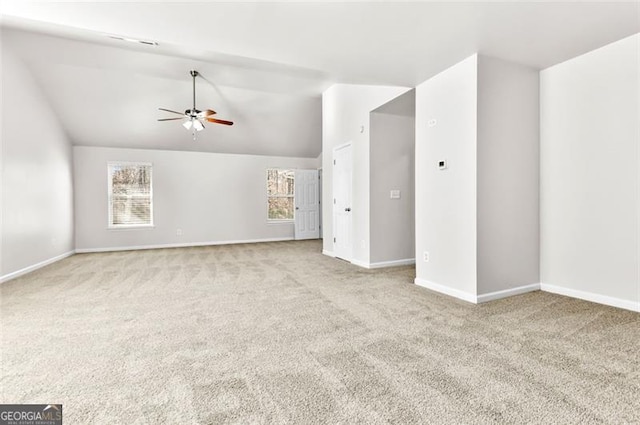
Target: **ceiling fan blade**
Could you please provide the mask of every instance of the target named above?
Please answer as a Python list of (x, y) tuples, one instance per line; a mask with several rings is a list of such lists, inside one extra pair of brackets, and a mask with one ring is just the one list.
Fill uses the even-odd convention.
[(210, 109), (206, 109), (208, 110), (200, 111), (197, 114), (197, 116), (201, 118), (210, 116), (216, 114), (216, 113), (217, 112)]
[(177, 120), (181, 120), (185, 118), (183, 117), (179, 117), (177, 118), (168, 118), (158, 119), (158, 121), (166, 121)]
[(233, 122), (224, 120), (217, 119), (211, 118), (206, 118), (205, 117), (206, 121), (214, 123), (222, 124), (227, 125), (233, 125)]
[(184, 116), (185, 114), (184, 113), (171, 110), (170, 110), (163, 108), (158, 108), (159, 110), (168, 112), (177, 114), (182, 115)]

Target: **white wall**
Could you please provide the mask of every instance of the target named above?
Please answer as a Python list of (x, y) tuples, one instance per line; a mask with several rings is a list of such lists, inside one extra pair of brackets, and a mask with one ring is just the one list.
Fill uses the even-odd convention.
[(622, 40), (542, 71), (541, 78), (541, 281), (553, 290), (640, 310), (639, 244), (640, 238), (640, 159), (639, 155), (640, 137), (640, 34)]
[[(477, 55), (473, 55), (416, 87), (415, 171), (416, 177), (416, 283), (434, 283), (468, 295), (476, 295), (476, 159)], [(437, 161), (447, 159), (448, 169), (438, 170)], [(423, 262), (423, 251), (429, 251), (429, 262)], [(436, 120), (435, 126), (428, 123), (432, 120)]]
[[(370, 116), (371, 141), (370, 158), (371, 162), (370, 171), (370, 217), (371, 223), (370, 260), (373, 264), (415, 259), (415, 219), (414, 188), (415, 120), (413, 114), (406, 116), (375, 112)], [(390, 199), (390, 190), (401, 190), (401, 199)], [(413, 90), (410, 95), (414, 100)]]
[(402, 87), (372, 86), (359, 85), (337, 84), (323, 92), (323, 133), (322, 137), (323, 167), (323, 250), (328, 253), (333, 253), (332, 168), (333, 148), (351, 141), (352, 145), (353, 165), (352, 201), (353, 233), (353, 261), (363, 264), (368, 264), (370, 260), (369, 250), (370, 236), (370, 215), (369, 183), (370, 171), (369, 144), (369, 132), (370, 128), (369, 113), (374, 109), (410, 89)]
[[(267, 218), (266, 168), (301, 168), (316, 169), (317, 159), (169, 151), (85, 147), (74, 147), (76, 227), (76, 246), (78, 250), (148, 246), (277, 239), (293, 239), (293, 223), (269, 224)], [(154, 228), (130, 230), (107, 230), (108, 212), (107, 187), (107, 161), (143, 161), (153, 163), (153, 196)], [(182, 229), (182, 236), (176, 234), (177, 229)]]
[(55, 114), (27, 69), (5, 43), (2, 47), (2, 180), (2, 236), (0, 256), (0, 279), (5, 280), (37, 265), (67, 254), (74, 249), (73, 235), (72, 162), (71, 145), (59, 123)]
[[(538, 74), (536, 70), (488, 57), (473, 55), (418, 86), (416, 98), (416, 283), (473, 302), (480, 302), (539, 288), (539, 141)], [(447, 169), (439, 170), (438, 161), (446, 161)], [(428, 261), (423, 260), (425, 251), (429, 253)]]
[(477, 197), (477, 251), (478, 295), (539, 283), (539, 72), (535, 69), (480, 55), (478, 59), (478, 96)]

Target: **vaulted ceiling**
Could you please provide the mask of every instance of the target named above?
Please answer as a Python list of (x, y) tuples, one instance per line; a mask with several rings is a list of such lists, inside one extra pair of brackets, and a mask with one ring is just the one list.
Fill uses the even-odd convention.
[[(16, 52), (28, 66), (76, 145), (105, 146), (315, 157), (321, 150), (321, 92), (334, 82), (407, 86), (412, 87), (474, 52), (478, 52), (542, 69), (640, 31), (640, 6), (638, 2), (567, 3), (539, 2), (397, 3), (393, 2), (255, 3), (117, 2), (37, 2), (7, 1), (2, 4), (2, 46)], [(234, 127), (210, 125), (195, 140), (178, 122), (157, 122), (156, 118), (167, 117), (156, 108), (161, 107), (181, 111), (191, 107), (191, 68), (203, 74), (197, 83), (199, 109), (215, 108), (220, 118), (234, 120)], [(116, 40), (109, 35), (156, 41), (157, 47)]]

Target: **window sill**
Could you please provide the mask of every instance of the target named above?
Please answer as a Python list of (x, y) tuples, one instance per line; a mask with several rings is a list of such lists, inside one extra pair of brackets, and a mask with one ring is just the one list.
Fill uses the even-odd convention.
[(114, 231), (121, 231), (136, 230), (153, 229), (156, 227), (153, 225), (134, 225), (126, 226), (128, 225), (124, 225), (122, 226), (109, 226), (108, 225), (107, 230)]
[(294, 220), (292, 219), (287, 219), (285, 220), (267, 220), (267, 224), (270, 225), (286, 224), (290, 224), (294, 223)]

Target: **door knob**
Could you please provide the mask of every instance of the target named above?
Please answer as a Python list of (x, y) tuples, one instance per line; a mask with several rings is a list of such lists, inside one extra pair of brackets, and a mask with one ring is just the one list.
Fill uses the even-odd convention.
[(351, 208), (345, 208), (346, 213), (347, 212), (350, 212), (351, 210)]
[(299, 210), (299, 207), (295, 207), (295, 210)]

